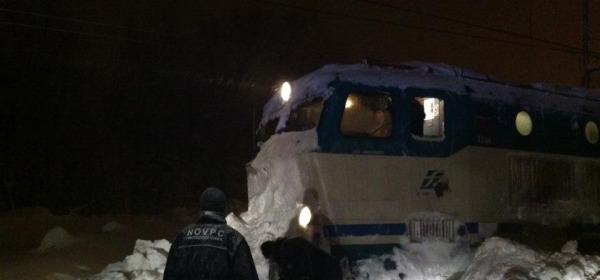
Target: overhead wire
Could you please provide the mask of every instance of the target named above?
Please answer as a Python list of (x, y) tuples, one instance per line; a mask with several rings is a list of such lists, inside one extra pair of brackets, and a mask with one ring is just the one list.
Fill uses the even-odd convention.
[[(435, 28), (408, 24), (404, 24), (385, 20), (345, 14), (337, 12), (299, 6), (268, 0), (248, 0), (250, 1), (260, 3), (280, 6), (286, 8), (301, 10), (311, 12), (333, 16), (341, 17), (364, 21), (396, 26), (411, 29), (417, 29), (441, 33), (445, 33), (460, 36), (483, 40), (493, 41), (525, 46), (545, 49), (575, 54), (580, 54), (583, 50), (572, 46), (564, 45), (560, 45), (554, 47), (528, 43), (498, 38), (494, 38), (455, 31), (440, 29)], [(546, 42), (542, 42), (545, 40), (535, 40), (535, 38), (528, 38), (529, 40), (536, 41), (547, 44), (551, 42), (551, 43), (555, 45), (558, 43), (550, 41)], [(592, 56), (600, 58), (600, 53), (593, 52)]]
[[(526, 46), (576, 54), (580, 54), (582, 49), (552, 41), (532, 37), (492, 27), (475, 24), (450, 18), (412, 10), (371, 0), (356, 0), (369, 4), (399, 10), (404, 12), (411, 13), (434, 18), (496, 32), (532, 41), (555, 46), (554, 47), (546, 46), (511, 40), (489, 37), (461, 32), (408, 24), (404, 24), (385, 20), (345, 14), (337, 12), (299, 6), (268, 0), (250, 0), (248, 1), (279, 6), (286, 8), (294, 9), (340, 17), (395, 26), (412, 29), (418, 29), (432, 32), (443, 33), (483, 40), (493, 41)], [(0, 7), (0, 11), (15, 13), (58, 20), (62, 20), (80, 23), (120, 29), (129, 30), (172, 37), (172, 34), (163, 33), (144, 29), (134, 28), (94, 21), (85, 20), (30, 12), (10, 9)], [(73, 34), (140, 43), (144, 43), (181, 48), (185, 48), (159, 42), (148, 41), (81, 32), (58, 28), (46, 27), (37, 25), (14, 22), (2, 21), (0, 24), (5, 25), (10, 25), (43, 30)], [(600, 58), (600, 53), (592, 52), (592, 56), (596, 58)]]
[(451, 22), (464, 25), (495, 32), (504, 34), (525, 39), (562, 47), (579, 50), (579, 48), (564, 44), (552, 41), (525, 35), (493, 27), (472, 23), (451, 18), (427, 13), (419, 11), (412, 10), (400, 7), (394, 5), (386, 4), (371, 0), (355, 0), (357, 1), (388, 8), (405, 12), (433, 18), (440, 19)]
[[(96, 33), (85, 32), (66, 29), (64, 28), (51, 27), (12, 21), (0, 21), (0, 25), (42, 30), (60, 33), (79, 35), (112, 40), (159, 46), (190, 50), (194, 48), (174, 45), (156, 41), (134, 39), (116, 36), (112, 36)], [(159, 35), (173, 37), (171, 34), (136, 28), (132, 28), (114, 24), (109, 24), (101, 22), (84, 20), (74, 18), (57, 16), (24, 11), (9, 9), (0, 6), (0, 12), (6, 12), (31, 16), (56, 20), (62, 20), (72, 22), (119, 29)]]
[(109, 36), (100, 34), (96, 34), (57, 28), (41, 26), (38, 25), (26, 24), (15, 22), (0, 21), (0, 25), (10, 25), (20, 27), (36, 29), (57, 32), (71, 34), (87, 36), (120, 41), (125, 41), (137, 43), (156, 45), (163, 46), (179, 48), (185, 48), (183, 47), (166, 44), (160, 42), (152, 41), (139, 40), (121, 37)]
[(92, 25), (114, 28), (119, 29), (130, 30), (140, 32), (149, 33), (166, 36), (172, 36), (172, 34), (165, 33), (149, 30), (129, 27), (121, 26), (123, 25), (111, 24), (102, 22), (85, 20), (68, 17), (51, 15), (31, 12), (11, 9), (3, 8), (5, 7), (0, 7), (0, 11), (12, 13), (32, 16), (45, 18), (57, 20), (61, 20)]

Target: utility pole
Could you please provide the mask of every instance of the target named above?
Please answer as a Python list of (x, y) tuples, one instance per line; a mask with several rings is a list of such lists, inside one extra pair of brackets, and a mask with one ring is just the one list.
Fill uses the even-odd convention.
[(583, 48), (582, 61), (584, 73), (582, 83), (582, 87), (586, 88), (590, 88), (590, 82), (589, 55), (590, 57), (589, 42), (589, 0), (583, 0), (582, 6), (582, 10), (583, 14), (582, 15), (583, 33), (582, 40)]

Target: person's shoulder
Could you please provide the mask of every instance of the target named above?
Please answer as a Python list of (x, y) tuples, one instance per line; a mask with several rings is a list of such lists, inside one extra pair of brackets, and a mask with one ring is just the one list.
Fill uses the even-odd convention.
[(199, 224), (191, 223), (193, 224), (190, 224), (185, 227), (179, 231), (178, 235), (180, 235), (185, 234), (191, 230), (193, 230), (198, 227), (199, 227)]
[(230, 226), (225, 224), (224, 226), (225, 226), (232, 235), (239, 236), (243, 238), (243, 236), (239, 231), (234, 228)]
[(225, 225), (227, 229), (229, 238), (237, 245), (237, 244), (245, 242), (247, 243), (244, 236), (238, 231), (234, 228), (228, 225)]
[(200, 226), (201, 225), (196, 223), (192, 223), (190, 224), (189, 224), (181, 230), (181, 232), (185, 232), (186, 231)]

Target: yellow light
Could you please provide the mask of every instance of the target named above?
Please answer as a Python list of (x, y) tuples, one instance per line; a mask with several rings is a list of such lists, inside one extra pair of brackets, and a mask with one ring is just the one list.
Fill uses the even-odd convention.
[(589, 143), (594, 144), (598, 143), (599, 139), (600, 139), (600, 135), (598, 127), (595, 122), (591, 121), (588, 121), (585, 127), (585, 134), (587, 139)]
[(349, 108), (353, 106), (353, 102), (352, 101), (348, 99), (345, 104), (345, 108)]
[(424, 101), (424, 107), (423, 105), (425, 116), (424, 120), (432, 120), (436, 118), (439, 114), (439, 105), (436, 101), (438, 100), (435, 98), (425, 98)]
[(281, 87), (280, 92), (281, 97), (284, 102), (286, 102), (290, 99), (291, 93), (291, 86), (289, 82), (284, 82)]
[(524, 136), (528, 136), (532, 131), (533, 125), (532, 120), (529, 114), (525, 111), (520, 111), (517, 115), (515, 119), (515, 125), (517, 130), (520, 134)]
[(312, 217), (311, 211), (310, 210), (308, 206), (305, 206), (301, 211), (299, 217), (299, 224), (304, 228), (306, 228)]

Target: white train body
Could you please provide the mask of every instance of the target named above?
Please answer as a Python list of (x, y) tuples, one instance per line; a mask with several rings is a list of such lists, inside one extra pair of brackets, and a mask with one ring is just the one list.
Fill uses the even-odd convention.
[[(600, 215), (600, 144), (598, 140), (598, 125), (600, 121), (600, 98), (588, 91), (541, 86), (515, 86), (458, 68), (437, 64), (411, 63), (397, 66), (364, 64), (355, 65), (329, 65), (292, 83), (290, 99), (286, 101), (275, 95), (265, 107), (260, 133), (264, 143), (254, 162), (249, 165), (250, 207), (252, 211), (262, 211), (253, 199), (269, 189), (280, 192), (289, 191), (290, 197), (276, 203), (302, 204), (308, 206), (313, 214), (308, 238), (328, 246), (333, 254), (354, 259), (388, 251), (403, 241), (420, 242), (433, 239), (452, 242), (464, 240), (475, 241), (499, 232), (520, 232), (525, 222), (579, 229), (597, 229)], [(283, 157), (275, 159), (262, 156), (273, 146), (290, 147)], [(274, 184), (273, 176), (293, 178), (286, 185)], [(297, 230), (288, 229), (283, 235), (298, 234)], [(382, 133), (375, 123), (387, 126)]]

